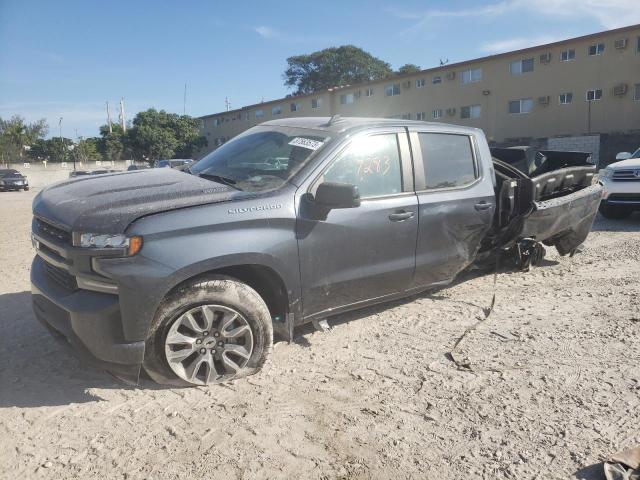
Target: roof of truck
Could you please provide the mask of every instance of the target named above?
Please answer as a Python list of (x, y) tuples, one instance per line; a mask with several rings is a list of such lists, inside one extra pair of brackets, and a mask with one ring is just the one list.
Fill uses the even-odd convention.
[(306, 117), (286, 118), (267, 121), (259, 125), (305, 128), (330, 132), (340, 133), (353, 128), (367, 127), (404, 126), (428, 125), (440, 128), (444, 127), (468, 131), (477, 129), (471, 127), (467, 127), (456, 125), (452, 125), (435, 122), (427, 122), (411, 120), (367, 117), (343, 117), (336, 115), (332, 117)]

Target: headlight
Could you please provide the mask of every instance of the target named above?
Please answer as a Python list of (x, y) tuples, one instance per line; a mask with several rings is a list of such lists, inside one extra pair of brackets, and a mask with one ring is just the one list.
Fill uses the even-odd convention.
[(105, 234), (83, 233), (80, 236), (79, 246), (87, 248), (126, 248), (128, 257), (138, 253), (142, 247), (142, 237), (138, 236), (127, 237), (126, 235), (120, 234)]
[(611, 178), (613, 174), (613, 170), (608, 168), (604, 168), (606, 169), (601, 169), (599, 172), (599, 178), (602, 179), (607, 179)]

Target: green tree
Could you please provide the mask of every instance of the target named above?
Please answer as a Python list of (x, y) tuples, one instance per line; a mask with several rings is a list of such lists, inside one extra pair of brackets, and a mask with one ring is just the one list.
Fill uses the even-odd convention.
[(24, 118), (16, 115), (7, 120), (0, 118), (0, 153), (3, 161), (21, 161), (25, 151), (25, 146), (29, 147), (36, 141), (45, 137), (48, 132), (48, 126), (44, 118), (32, 123), (27, 123)]
[(189, 116), (170, 113), (163, 110), (158, 111), (152, 108), (137, 114), (133, 121), (133, 126), (127, 133), (129, 143), (135, 158), (140, 158), (150, 161), (159, 159), (180, 158), (192, 158), (196, 150), (207, 145), (207, 139), (199, 134), (199, 121)]
[(46, 160), (52, 162), (72, 161), (73, 148), (74, 144), (72, 140), (68, 138), (53, 137), (49, 139), (38, 139), (32, 144), (28, 154), (31, 159), (36, 160)]
[(104, 160), (114, 161), (130, 155), (129, 143), (127, 134), (122, 129), (121, 125), (112, 122), (111, 133), (107, 124), (100, 127), (100, 137), (96, 143), (96, 148)]
[(77, 143), (73, 151), (73, 154), (77, 162), (78, 161), (84, 162), (100, 160), (103, 159), (101, 155), (98, 151), (98, 145), (101, 139), (94, 137), (90, 137), (85, 139), (83, 138)]
[(352, 45), (346, 45), (338, 47), (329, 48), (304, 55), (292, 56), (287, 59), (288, 67), (283, 76), (286, 86), (297, 89), (295, 94), (305, 94), (336, 86), (341, 86), (384, 78), (394, 74), (389, 64), (361, 49)]
[(413, 64), (408, 63), (400, 67), (396, 73), (399, 74), (403, 74), (416, 73), (420, 71), (421, 70), (420, 66)]

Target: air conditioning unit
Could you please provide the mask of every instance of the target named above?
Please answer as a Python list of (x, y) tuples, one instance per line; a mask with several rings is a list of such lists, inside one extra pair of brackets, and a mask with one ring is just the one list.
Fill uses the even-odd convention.
[(450, 72), (449, 71), (446, 75), (447, 80), (454, 80), (456, 75), (456, 72), (454, 71)]
[(542, 96), (538, 97), (538, 103), (541, 105), (548, 105), (550, 102), (550, 97), (548, 96)]
[(613, 87), (613, 94), (616, 96), (622, 96), (626, 94), (627, 92), (627, 84), (622, 83)]
[(456, 112), (456, 108), (450, 108), (446, 109), (447, 116), (455, 116)]
[(551, 53), (549, 52), (545, 53), (540, 55), (540, 63), (547, 64), (551, 62)]
[(621, 50), (627, 48), (628, 40), (627, 38), (622, 38), (624, 39), (619, 39), (614, 42), (614, 45), (615, 49)]

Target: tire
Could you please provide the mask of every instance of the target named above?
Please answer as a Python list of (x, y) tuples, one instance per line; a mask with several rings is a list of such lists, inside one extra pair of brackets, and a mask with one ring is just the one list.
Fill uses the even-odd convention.
[(632, 210), (628, 208), (610, 205), (609, 205), (604, 202), (600, 204), (599, 211), (602, 216), (608, 219), (623, 219), (631, 216)]
[(29, 191), (29, 188), (31, 187), (26, 187), (25, 186), (24, 191)]
[(163, 300), (150, 326), (145, 348), (143, 367), (151, 379), (158, 383), (179, 386), (199, 386), (222, 383), (256, 373), (262, 368), (272, 348), (273, 342), (273, 330), (270, 313), (264, 301), (256, 291), (247, 285), (231, 277), (219, 275), (213, 275), (197, 279), (181, 287)]

